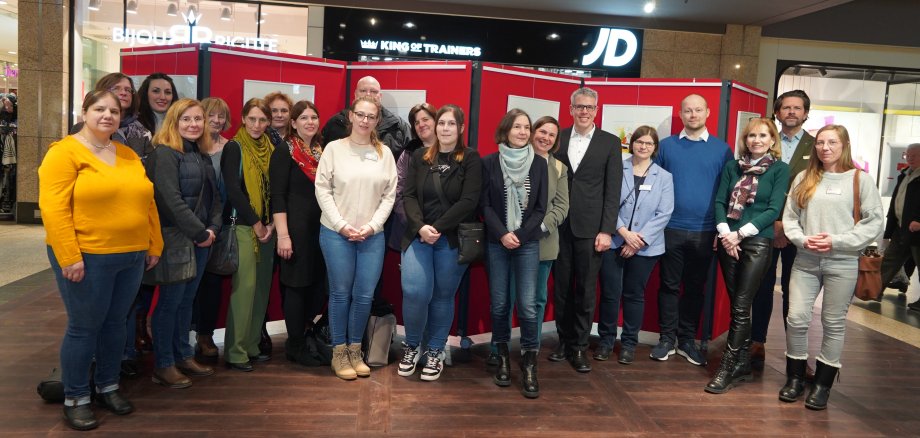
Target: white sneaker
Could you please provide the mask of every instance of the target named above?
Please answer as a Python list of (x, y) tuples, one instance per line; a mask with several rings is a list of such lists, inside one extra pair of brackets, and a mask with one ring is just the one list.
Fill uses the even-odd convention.
[(411, 348), (403, 341), (403, 353), (398, 365), (398, 375), (405, 377), (413, 375), (417, 364), (420, 359), (420, 351), (419, 347)]
[(444, 355), (443, 351), (435, 350), (428, 350), (425, 355), (426, 359), (426, 363), (421, 372), (420, 379), (427, 381), (434, 381), (439, 378), (444, 366), (442, 361)]

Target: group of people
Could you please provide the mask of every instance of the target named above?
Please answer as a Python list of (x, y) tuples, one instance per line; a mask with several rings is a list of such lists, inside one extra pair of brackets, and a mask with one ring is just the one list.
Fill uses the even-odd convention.
[[(118, 389), (128, 351), (134, 352), (135, 305), (142, 282), (160, 285), (150, 322), (155, 363), (152, 381), (171, 388), (191, 387), (191, 378), (215, 373), (194, 356), (218, 356), (212, 337), (220, 304), (222, 276), (205, 270), (215, 242), (236, 235), (239, 268), (233, 273), (223, 359), (230, 369), (247, 372), (271, 357), (260, 345), (274, 266), (280, 270), (289, 361), (316, 364), (315, 320), (328, 320), (332, 372), (345, 381), (371, 375), (360, 347), (388, 248), (400, 251), (405, 335), (396, 373), (433, 382), (443, 373), (447, 338), (453, 322), (455, 293), (470, 263), (460, 251), (463, 224), (483, 222), (494, 349), (487, 362), (494, 367), (493, 382), (502, 388), (513, 384), (509, 349), (513, 308), (521, 329), (520, 392), (529, 399), (540, 396), (537, 368), (550, 272), (554, 278), (553, 315), (560, 340), (548, 360), (569, 362), (576, 372), (590, 372), (589, 337), (597, 306), (600, 316), (594, 360), (605, 361), (615, 352), (620, 300), (624, 317), (617, 362), (633, 364), (644, 311), (645, 288), (654, 266), (660, 263), (661, 286), (658, 294), (660, 338), (649, 357), (663, 361), (676, 353), (696, 365), (707, 364), (695, 341), (710, 260), (719, 259), (731, 305), (731, 323), (719, 369), (704, 390), (718, 394), (751, 377), (752, 362), (762, 359), (777, 260), (782, 257), (788, 382), (779, 393), (782, 401), (796, 401), (804, 391), (808, 351), (807, 331), (816, 297), (823, 287), (824, 336), (807, 407), (823, 410), (840, 363), (847, 307), (854, 290), (858, 252), (881, 234), (882, 214), (879, 195), (870, 177), (853, 168), (847, 129), (829, 124), (812, 137), (801, 128), (811, 103), (801, 90), (780, 95), (773, 109), (782, 131), (769, 118), (750, 119), (737, 143), (737, 159), (726, 143), (707, 133), (708, 104), (694, 93), (680, 102), (681, 133), (660, 140), (655, 128), (643, 125), (631, 133), (628, 158), (622, 159), (619, 138), (595, 126), (599, 95), (588, 87), (571, 94), (572, 127), (563, 129), (554, 117), (532, 118), (519, 108), (506, 112), (494, 133), (498, 151), (485, 157), (465, 143), (466, 117), (460, 106), (419, 104), (410, 110), (408, 123), (382, 106), (380, 83), (371, 76), (359, 79), (352, 103), (322, 126), (316, 105), (277, 93), (247, 100), (240, 115), (241, 126), (230, 139), (223, 136), (233, 116), (221, 98), (180, 99), (168, 75), (151, 74), (136, 92), (130, 77), (117, 72), (103, 77), (82, 103), (82, 125), (50, 148), (40, 168), (40, 207), (47, 232), (48, 252), (69, 320), (61, 351), (65, 397), (64, 416), (69, 426), (83, 430), (97, 427), (90, 401), (123, 416), (134, 408)], [(918, 205), (900, 201), (895, 225)], [(188, 340), (193, 318), (198, 338), (194, 349)], [(896, 233), (920, 231), (920, 222), (913, 222)], [(860, 218), (853, 220), (853, 204), (858, 201)]]

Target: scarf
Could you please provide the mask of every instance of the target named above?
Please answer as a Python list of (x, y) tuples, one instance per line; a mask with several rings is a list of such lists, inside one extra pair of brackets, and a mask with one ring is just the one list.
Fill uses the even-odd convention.
[(295, 134), (290, 136), (287, 142), (291, 156), (303, 173), (309, 178), (311, 182), (315, 182), (319, 158), (322, 152), (321, 149), (311, 147), (307, 148), (305, 147), (302, 139)]
[(764, 174), (775, 161), (774, 157), (768, 154), (761, 158), (756, 164), (752, 164), (752, 159), (749, 153), (738, 160), (739, 167), (742, 171), (742, 176), (736, 183), (730, 195), (728, 218), (736, 220), (740, 219), (743, 211), (746, 205), (754, 203), (758, 186), (758, 176)]
[[(268, 136), (264, 134), (258, 139), (254, 139), (249, 135), (244, 126), (241, 126), (233, 139), (240, 144), (242, 164), (242, 173), (251, 207), (260, 219), (266, 218), (269, 213), (269, 181), (268, 170), (270, 158), (274, 148)], [(259, 245), (258, 240), (254, 238), (254, 250), (258, 255)]]
[(500, 142), (499, 147), (499, 162), (503, 176), (504, 187), (507, 194), (506, 211), (506, 226), (509, 231), (520, 229), (522, 223), (523, 209), (528, 203), (528, 195), (525, 183), (535, 155), (533, 149), (529, 144), (521, 148), (514, 149)]

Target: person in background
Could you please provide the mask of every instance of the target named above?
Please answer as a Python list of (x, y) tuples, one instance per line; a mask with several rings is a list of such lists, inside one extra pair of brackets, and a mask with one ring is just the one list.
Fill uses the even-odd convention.
[(506, 113), (498, 125), (495, 136), (499, 151), (487, 156), (482, 161), (483, 180), (481, 201), (482, 213), (486, 226), (487, 246), (486, 254), (491, 302), (490, 308), (494, 340), (500, 361), (492, 382), (503, 388), (511, 385), (509, 344), (511, 331), (510, 321), (511, 295), (509, 286), (511, 277), (515, 277), (517, 313), (521, 331), (521, 348), (522, 394), (528, 398), (537, 398), (539, 394), (536, 360), (540, 345), (537, 316), (537, 285), (540, 261), (539, 244), (547, 203), (547, 161), (536, 154), (534, 148), (530, 146), (531, 130), (530, 118), (524, 111), (515, 108)]
[[(436, 139), (432, 146), (417, 149), (410, 160), (403, 196), (406, 216), (408, 221), (402, 240), (401, 276), (403, 295), (403, 312), (406, 331), (402, 357), (397, 368), (398, 375), (406, 377), (414, 374), (417, 362), (424, 358), (421, 380), (436, 381), (442, 373), (445, 347), (454, 318), (454, 307), (456, 291), (468, 264), (458, 264), (458, 239), (457, 228), (461, 222), (475, 222), (481, 188), (481, 161), (477, 151), (467, 148), (463, 140), (465, 121), (463, 112), (458, 106), (447, 104), (437, 112)], [(427, 345), (422, 345), (423, 332), (428, 328)]]
[(752, 118), (743, 129), (737, 144), (738, 159), (725, 164), (715, 201), (715, 215), (720, 243), (717, 254), (730, 304), (731, 317), (726, 345), (718, 371), (705, 388), (706, 392), (720, 394), (728, 391), (738, 382), (752, 380), (751, 363), (751, 305), (771, 260), (774, 223), (781, 213), (789, 182), (789, 166), (781, 160), (781, 140), (773, 122), (766, 118)]
[[(67, 314), (67, 328), (61, 346), (60, 359), (65, 398), (63, 410), (66, 424), (77, 431), (97, 428), (98, 422), (91, 408), (90, 370), (94, 361), (95, 402), (118, 415), (133, 413), (134, 407), (119, 391), (119, 366), (125, 343), (125, 317), (134, 301), (144, 270), (153, 268), (158, 261), (163, 247), (153, 185), (146, 177), (144, 167), (136, 153), (126, 146), (110, 139), (119, 126), (121, 109), (118, 97), (108, 90), (91, 92), (85, 97), (82, 107), (83, 127), (81, 131), (52, 144), (39, 167), (39, 203), (46, 232), (47, 252)], [(114, 212), (118, 213), (118, 220), (111, 220)]]
[[(383, 107), (381, 101), (382, 95), (380, 83), (373, 76), (366, 76), (359, 79), (356, 84), (354, 98), (369, 97), (381, 106), (380, 117), (376, 125), (376, 136), (390, 149), (394, 160), (398, 160), (404, 150), (411, 139), (411, 126), (396, 114)], [(326, 144), (347, 136), (349, 131), (349, 108), (345, 108), (327, 121), (322, 131), (322, 136)]]
[(315, 181), (322, 152), (322, 140), (319, 133), (320, 121), (318, 110), (312, 102), (304, 100), (296, 103), (291, 114), (291, 129), (285, 147), (276, 148), (271, 157), (269, 172), (271, 180), (273, 221), (278, 234), (277, 253), (280, 258), (280, 282), (284, 293), (283, 308), (288, 337), (286, 343), (286, 356), (290, 361), (310, 366), (312, 358), (308, 357), (307, 339), (314, 336), (312, 332), (314, 319), (322, 310), (326, 296), (326, 269), (319, 244), (320, 218), (321, 210), (316, 197)]
[(224, 225), (230, 224), (235, 217), (239, 252), (239, 268), (232, 278), (232, 289), (227, 319), (224, 358), (229, 368), (246, 372), (253, 371), (252, 361), (261, 362), (270, 360), (271, 356), (261, 352), (259, 348), (264, 317), (267, 307), (274, 265), (275, 239), (270, 207), (270, 190), (269, 161), (274, 148), (268, 136), (265, 132), (269, 125), (271, 111), (262, 99), (254, 98), (245, 103), (242, 113), (242, 125), (234, 137), (224, 147), (221, 168), (228, 199), (224, 209)]
[[(884, 235), (884, 239), (889, 239), (881, 266), (881, 277), (883, 288), (891, 281), (908, 260), (920, 261), (920, 182), (917, 178), (920, 174), (920, 143), (913, 143), (908, 146), (903, 156), (909, 166), (899, 174), (890, 203)], [(920, 311), (920, 301), (916, 301), (907, 305), (910, 309)]]
[(16, 103), (17, 99), (15, 94), (10, 93), (5, 95), (0, 95), (0, 124), (17, 124), (18, 110)]
[(362, 360), (361, 343), (369, 316), (375, 286), (381, 274), (385, 249), (383, 229), (394, 203), (397, 180), (395, 162), (390, 151), (377, 136), (376, 126), (382, 116), (381, 105), (372, 97), (358, 97), (352, 104), (348, 113), (351, 129), (348, 136), (327, 144), (321, 157), (315, 183), (317, 200), (322, 210), (319, 242), (325, 260), (336, 260), (326, 266), (329, 283), (329, 321), (333, 348), (332, 369), (339, 378), (348, 380), (370, 376), (370, 369)]
[(213, 243), (221, 227), (221, 201), (216, 185), (214, 171), (206, 155), (211, 146), (211, 137), (206, 131), (206, 116), (199, 102), (192, 99), (180, 99), (168, 110), (161, 129), (152, 140), (157, 146), (147, 164), (148, 176), (154, 184), (161, 227), (176, 227), (181, 234), (163, 232), (166, 247), (176, 244), (168, 239), (182, 239), (194, 243), (195, 275), (187, 281), (160, 285), (157, 304), (152, 315), (152, 330), (154, 343), (155, 369), (152, 378), (153, 382), (171, 388), (186, 388), (193, 384), (187, 376), (207, 376), (214, 373), (213, 368), (199, 364), (194, 358), (194, 351), (188, 341), (195, 297)]
[[(832, 384), (841, 366), (840, 360), (846, 329), (846, 317), (856, 284), (860, 252), (882, 233), (883, 215), (879, 193), (871, 177), (855, 168), (852, 159), (850, 138), (845, 127), (838, 125), (828, 125), (818, 130), (807, 168), (795, 178), (784, 210), (783, 227), (790, 242), (799, 248), (792, 270), (786, 337), (786, 383), (779, 393), (779, 400), (793, 403), (804, 393), (805, 373), (808, 354), (808, 330), (813, 318), (814, 302), (823, 290), (820, 314), (823, 330), (820, 352), (817, 357), (813, 388), (806, 397), (805, 407), (819, 411), (826, 408)], [(861, 219), (855, 223), (854, 206), (856, 195), (859, 199)], [(858, 187), (853, 183), (858, 174)]]
[[(194, 314), (193, 321), (196, 333), (196, 352), (201, 356), (207, 358), (215, 358), (219, 357), (219, 351), (213, 340), (213, 335), (216, 328), (223, 290), (222, 286), (224, 277), (205, 270), (200, 281), (194, 305)], [(208, 156), (216, 178), (217, 193), (220, 197), (222, 206), (226, 204), (227, 198), (220, 166), (224, 146), (230, 141), (220, 133), (230, 128), (230, 111), (228, 106), (222, 98), (210, 97), (201, 101), (201, 106), (207, 119), (207, 134), (210, 138), (211, 145), (209, 151), (204, 151)]]
[(174, 103), (179, 99), (179, 96), (172, 78), (164, 73), (153, 73), (144, 80), (138, 90), (139, 107), (138, 108), (138, 119), (141, 123), (150, 133), (155, 134), (161, 126), (167, 110)]
[(674, 205), (674, 188), (671, 174), (653, 162), (659, 148), (659, 138), (656, 130), (649, 126), (640, 126), (633, 131), (630, 139), (629, 152), (632, 156), (623, 160), (623, 175), (617, 231), (610, 250), (604, 253), (601, 274), (601, 291), (598, 330), (601, 339), (593, 358), (602, 361), (608, 360), (614, 349), (622, 296), (623, 325), (618, 363), (626, 365), (633, 363), (644, 313), (645, 289), (652, 270), (665, 250), (664, 229), (670, 219)]

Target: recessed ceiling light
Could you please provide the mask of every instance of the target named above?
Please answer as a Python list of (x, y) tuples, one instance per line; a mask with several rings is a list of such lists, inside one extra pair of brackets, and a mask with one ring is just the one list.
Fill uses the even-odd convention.
[(650, 14), (654, 11), (656, 7), (656, 3), (653, 1), (649, 1), (647, 2), (646, 2), (643, 9), (646, 14)]
[(740, 69), (741, 68), (741, 64), (735, 64), (734, 68), (736, 69)]
[(232, 12), (230, 7), (222, 7), (220, 15), (220, 20), (227, 21), (231, 21), (232, 19)]
[(313, 56), (313, 54), (312, 53), (308, 53), (307, 56)]
[(339, 40), (344, 40), (344, 36), (343, 34), (339, 34), (338, 37)]
[(126, 5), (126, 13), (133, 14), (137, 14), (138, 3), (137, 0), (129, 0)]
[(546, 38), (546, 39), (551, 41), (555, 41), (560, 39), (560, 35), (554, 32), (554, 33), (549, 34)]
[(167, 15), (170, 16), (177, 16), (178, 14), (178, 7), (177, 3), (173, 2), (168, 3), (167, 11)]
[(0, 5), (4, 5), (8, 4), (7, 1), (3, 0), (0, 0)]
[(523, 48), (519, 47), (516, 49), (516, 53), (518, 54), (522, 54), (522, 49)]
[(424, 35), (422, 35), (421, 37), (420, 35), (420, 40), (422, 41), (426, 41), (427, 39), (428, 38)]
[(584, 48), (584, 46), (588, 46), (589, 43), (587, 41), (583, 41), (581, 44)]
[(386, 57), (385, 56), (384, 61), (391, 61), (394, 59), (391, 57)]
[(342, 22), (340, 24), (339, 22), (339, 27), (343, 29), (347, 27), (346, 24), (347, 23)]
[(409, 22), (404, 23), (403, 27), (409, 29), (415, 28), (415, 24), (413, 22), (409, 21)]
[(370, 20), (369, 21), (372, 26), (374, 26), (378, 23), (377, 22), (376, 18), (370, 18)]
[(18, 53), (15, 51), (8, 51), (8, 54), (14, 55)]
[(99, 11), (101, 6), (101, 0), (90, 0), (88, 5), (87, 8), (88, 9), (92, 11)]
[(379, 61), (380, 59), (380, 58), (376, 56), (372, 56), (371, 59), (375, 61)]

